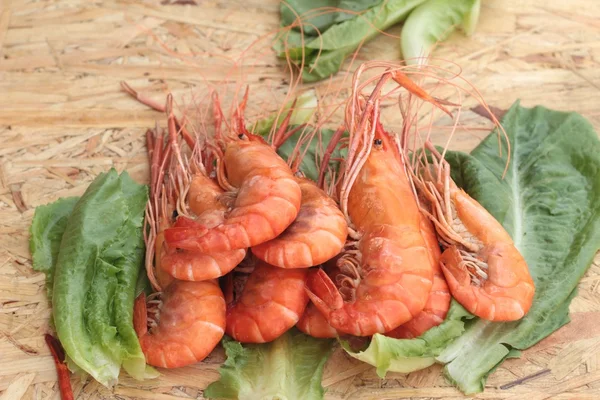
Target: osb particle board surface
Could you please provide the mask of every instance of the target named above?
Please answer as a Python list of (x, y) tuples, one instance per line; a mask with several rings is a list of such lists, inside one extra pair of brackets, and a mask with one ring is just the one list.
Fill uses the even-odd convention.
[[(28, 245), (28, 229), (35, 207), (61, 197), (81, 194), (96, 175), (112, 167), (130, 172), (139, 182), (148, 180), (143, 132), (164, 116), (133, 101), (120, 90), (119, 83), (123, 79), (159, 100), (170, 90), (181, 97), (206, 81), (217, 83), (232, 78), (225, 72), (234, 60), (242, 58), (244, 50), (278, 26), (278, 2), (248, 1), (196, 1), (197, 6), (170, 5), (148, 0), (64, 1), (1, 0), (0, 9), (0, 265), (0, 391), (6, 399), (58, 399), (55, 369), (42, 335), (48, 328), (49, 309), (45, 296), (43, 275), (32, 271)], [(524, 106), (544, 105), (554, 109), (576, 111), (586, 116), (600, 132), (600, 6), (596, 0), (562, 2), (485, 0), (477, 33), (471, 39), (455, 33), (434, 55), (460, 63), (465, 77), (475, 84), (490, 105), (506, 109), (518, 97)], [(488, 399), (522, 398), (533, 399), (600, 399), (600, 260), (597, 256), (571, 305), (572, 322), (513, 361), (507, 361), (489, 378), (485, 392), (477, 397)], [(326, 367), (323, 381), (329, 399), (462, 398), (461, 394), (443, 379), (438, 365), (409, 375), (390, 373), (385, 381), (378, 378), (373, 369), (336, 352)], [(94, 382), (72, 380), (78, 399), (133, 398), (167, 399), (202, 398), (202, 388), (218, 377), (217, 369), (224, 356), (218, 349), (207, 361), (191, 367), (166, 371), (160, 379), (140, 384), (124, 376), (113, 392)], [(242, 78), (256, 88), (257, 104), (284, 93), (287, 76), (282, 65), (268, 51), (253, 61)], [(398, 59), (398, 38), (381, 36), (363, 47), (358, 59)], [(457, 139), (452, 148), (469, 151), (485, 133)], [(505, 391), (499, 387), (546, 369), (551, 372)], [(388, 31), (398, 36), (400, 26)]]

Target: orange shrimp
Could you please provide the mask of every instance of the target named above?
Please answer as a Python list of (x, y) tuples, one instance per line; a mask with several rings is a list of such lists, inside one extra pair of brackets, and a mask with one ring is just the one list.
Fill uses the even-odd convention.
[[(172, 223), (172, 213), (182, 188), (176, 184), (177, 179), (168, 179), (161, 185), (165, 170), (169, 164), (169, 157), (176, 143), (172, 135), (166, 151), (161, 151), (163, 139), (157, 132), (156, 136), (148, 135), (148, 146), (151, 157), (151, 195), (146, 210), (146, 224), (149, 228), (145, 239), (147, 250), (147, 274), (156, 292), (150, 295), (147, 304), (144, 292), (136, 300), (134, 311), (134, 325), (147, 363), (156, 367), (174, 368), (192, 364), (203, 360), (214, 348), (224, 335), (226, 316), (226, 306), (223, 293), (215, 280), (191, 282), (177, 280), (164, 273), (163, 268), (164, 264), (162, 230)], [(176, 166), (172, 169), (176, 177), (181, 171)], [(152, 265), (155, 259), (157, 268)], [(158, 224), (155, 217), (159, 218)]]
[[(173, 99), (170, 94), (164, 107), (138, 93), (123, 81), (121, 84), (125, 91), (144, 104), (156, 110), (166, 112), (168, 119), (168, 138), (167, 143), (157, 130), (155, 137), (150, 130), (147, 134), (147, 146), (149, 153), (151, 172), (151, 198), (147, 212), (146, 223), (151, 220), (151, 235), (146, 239), (151, 245), (146, 248), (146, 270), (154, 288), (167, 287), (173, 278), (196, 281), (217, 278), (231, 271), (245, 257), (246, 249), (237, 249), (229, 252), (206, 254), (200, 252), (180, 251), (164, 243), (164, 231), (172, 226), (187, 226), (209, 228), (222, 223), (227, 207), (219, 200), (224, 192), (217, 183), (210, 179), (202, 161), (202, 150), (199, 141), (194, 140), (183, 125), (178, 121), (173, 112)], [(182, 152), (182, 147), (177, 140), (178, 135), (182, 136), (185, 142), (192, 151), (192, 157), (184, 162)], [(173, 154), (178, 166), (165, 185), (163, 181), (170, 163)], [(194, 219), (186, 217), (188, 205), (190, 210), (198, 216)], [(176, 194), (177, 186), (181, 190), (181, 195)]]
[[(177, 279), (198, 281), (218, 278), (228, 273), (243, 260), (246, 254), (246, 249), (239, 249), (218, 253), (206, 254), (196, 251), (183, 251), (170, 247), (164, 246), (161, 256), (161, 265), (164, 270)], [(198, 216), (192, 219), (180, 215), (174, 225), (179, 227), (184, 226), (195, 228), (202, 225), (202, 229), (209, 229), (223, 222), (227, 208), (219, 199), (224, 192), (214, 181), (207, 176), (204, 170), (200, 169), (193, 176), (189, 185), (188, 196), (188, 208)]]
[(282, 233), (296, 218), (300, 208), (301, 198), (301, 190), (288, 165), (261, 137), (251, 134), (246, 130), (242, 115), (247, 99), (248, 92), (235, 114), (231, 136), (224, 139), (224, 154), (218, 158), (218, 181), (229, 191), (223, 196), (231, 199), (232, 206), (222, 223), (210, 228), (173, 227), (165, 231), (165, 240), (168, 245), (180, 249), (193, 250), (209, 254), (251, 247), (273, 239)]
[(201, 361), (209, 355), (223, 337), (225, 329), (225, 318), (226, 306), (223, 294), (216, 280), (202, 281), (198, 282), (174, 280), (160, 295), (162, 305), (158, 306), (151, 299), (148, 303), (156, 306), (151, 311), (150, 330), (141, 317), (146, 315), (146, 303), (143, 294), (136, 300), (135, 314), (137, 315), (135, 325), (142, 350), (146, 358), (146, 362), (153, 366), (165, 368), (175, 368), (193, 364)]
[[(450, 175), (450, 166), (427, 137), (423, 149), (417, 153), (419, 164), (413, 174), (415, 184), (421, 196), (425, 197), (429, 203), (429, 209), (422, 208), (434, 224), (438, 235), (445, 249), (441, 257), (441, 267), (453, 297), (470, 312), (481, 318), (492, 321), (511, 321), (520, 319), (530, 310), (535, 292), (534, 283), (525, 260), (502, 225), (481, 205), (455, 184)], [(409, 92), (450, 114), (447, 109), (440, 105), (440, 101), (432, 97), (399, 71), (395, 71), (394, 79)], [(428, 158), (425, 149), (430, 151), (431, 163)], [(412, 121), (411, 116), (404, 121)]]
[(433, 165), (424, 167), (415, 181), (419, 189), (432, 204), (430, 216), (445, 249), (441, 257), (441, 267), (454, 298), (470, 312), (481, 318), (492, 321), (511, 321), (521, 319), (530, 309), (535, 291), (534, 283), (525, 260), (502, 225), (481, 205), (456, 185), (450, 176), (450, 167), (434, 146), (428, 143), (427, 147), (433, 156)]
[(412, 319), (423, 310), (432, 286), (434, 267), (427, 244), (421, 231), (421, 215), (401, 158), (396, 156), (397, 148), (390, 137), (377, 122), (379, 115), (379, 104), (378, 93), (390, 75), (386, 74), (379, 81), (360, 115), (358, 127), (355, 123), (356, 110), (361, 110), (363, 104), (356, 92), (347, 108), (347, 126), (350, 132), (350, 144), (344, 167), (340, 196), (342, 210), (351, 223), (354, 249), (345, 251), (337, 264), (346, 278), (341, 280), (339, 289), (322, 270), (311, 271), (307, 281), (307, 291), (311, 300), (326, 317), (331, 326), (339, 331), (357, 336), (368, 336), (378, 333), (385, 333)]
[(271, 266), (260, 260), (257, 260), (253, 269), (243, 287), (241, 294), (227, 305), (226, 333), (236, 340), (245, 343), (263, 343), (272, 341), (296, 325), (308, 302), (308, 298), (305, 291), (305, 280), (309, 269), (284, 269)]

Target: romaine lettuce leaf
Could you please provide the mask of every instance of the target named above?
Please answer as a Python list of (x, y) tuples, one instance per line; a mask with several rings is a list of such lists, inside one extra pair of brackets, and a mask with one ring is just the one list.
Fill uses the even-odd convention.
[(299, 66), (303, 60), (302, 78), (304, 82), (312, 82), (326, 78), (336, 73), (341, 67), (345, 59), (362, 44), (372, 39), (382, 31), (404, 20), (412, 10), (426, 0), (388, 0), (383, 2), (377, 1), (368, 10), (363, 3), (358, 8), (365, 11), (348, 19), (344, 16), (338, 15), (340, 22), (331, 26), (323, 33), (316, 37), (304, 36), (304, 53), (301, 47), (302, 36), (298, 34), (294, 35), (290, 32), (280, 35), (276, 40), (273, 47), (278, 53), (278, 57), (283, 58), (289, 57)]
[(32, 257), (32, 267), (36, 271), (45, 273), (46, 279), (46, 288), (49, 300), (51, 301), (52, 295), (54, 272), (62, 237), (66, 227), (68, 219), (80, 197), (72, 197), (68, 198), (62, 198), (49, 204), (36, 207), (30, 230), (30, 250)]
[[(88, 188), (82, 197), (73, 204), (60, 201), (40, 209), (33, 221), (31, 247), (35, 265), (48, 271), (55, 269), (52, 296), (54, 321), (59, 339), (64, 347), (71, 366), (75, 365), (108, 387), (117, 381), (121, 366), (134, 378), (141, 379), (156, 376), (156, 372), (147, 366), (133, 327), (133, 303), (139, 272), (142, 266), (144, 249), (142, 226), (145, 206), (147, 199), (147, 188), (134, 182), (125, 172), (119, 175), (114, 169), (97, 177)], [(50, 258), (43, 256), (43, 249), (54, 249)], [(64, 231), (57, 254), (55, 247), (61, 232)], [(73, 211), (67, 218), (69, 208)]]
[(480, 0), (428, 0), (413, 10), (406, 20), (401, 37), (401, 47), (403, 57), (408, 64), (425, 64), (431, 50), (436, 44), (446, 39), (458, 26), (462, 26), (465, 33), (470, 34), (474, 31), (479, 16)]
[(307, 35), (314, 35), (322, 33), (335, 23), (337, 13), (333, 9), (338, 6), (338, 0), (289, 0), (281, 3), (280, 8), (281, 22), (283, 26), (288, 26), (294, 24), (298, 25), (293, 29), (300, 31), (300, 25), (302, 25), (302, 31)]
[(554, 111), (542, 107), (522, 108), (517, 101), (503, 118), (503, 125), (509, 136), (511, 148), (511, 161), (505, 179), (501, 179), (508, 153), (506, 142), (502, 142), (502, 156), (499, 156), (498, 140), (494, 131), (470, 154), (450, 153), (448, 157), (453, 167), (454, 180), (492, 213), (504, 226), (527, 261), (536, 286), (536, 292), (532, 307), (527, 315), (519, 321), (508, 323), (493, 323), (481, 320), (468, 327), (465, 333), (438, 356), (438, 361), (446, 363), (445, 374), (466, 394), (482, 391), (488, 374), (507, 357), (538, 342), (569, 321), (569, 304), (576, 293), (576, 287), (600, 246), (600, 142), (590, 123), (578, 114)]
[(465, 320), (475, 318), (453, 299), (451, 306), (443, 323), (436, 327), (432, 328), (416, 339), (395, 339), (379, 334), (374, 335), (367, 349), (361, 352), (355, 352), (342, 340), (342, 346), (350, 355), (377, 368), (377, 374), (383, 379), (388, 371), (407, 373), (426, 368), (435, 363), (435, 358), (444, 348), (465, 331)]
[(322, 399), (324, 392), (321, 383), (324, 365), (333, 348), (333, 340), (316, 339), (305, 335), (294, 328), (272, 342), (263, 344), (249, 344), (243, 345), (227, 337), (223, 338), (223, 345), (226, 350), (227, 360), (220, 369), (221, 379), (209, 385), (204, 392), (204, 396), (211, 399), (263, 399), (267, 400), (276, 399), (284, 400), (307, 399)]

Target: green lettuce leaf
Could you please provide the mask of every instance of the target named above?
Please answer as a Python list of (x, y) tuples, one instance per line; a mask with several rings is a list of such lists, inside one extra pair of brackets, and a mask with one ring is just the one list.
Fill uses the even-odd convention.
[(277, 399), (284, 400), (307, 399), (323, 399), (324, 391), (321, 382), (324, 365), (333, 348), (333, 340), (316, 339), (303, 334), (293, 328), (271, 343), (242, 345), (226, 336), (223, 340), (223, 345), (226, 351), (227, 359), (220, 369), (220, 380), (209, 385), (204, 392), (204, 396), (211, 399), (262, 399), (266, 400)]
[(446, 39), (457, 27), (462, 25), (463, 30), (469, 35), (474, 31), (479, 16), (480, 0), (429, 0), (413, 10), (406, 20), (401, 37), (401, 47), (403, 57), (408, 64), (425, 64), (432, 48), (438, 43)]
[[(335, 23), (337, 14), (333, 9), (338, 6), (339, 0), (289, 0), (281, 3), (280, 8), (281, 22), (283, 26), (288, 26), (295, 23), (299, 25), (299, 22), (302, 21), (302, 31), (307, 35), (317, 35), (319, 32), (322, 33)], [(295, 26), (294, 29), (300, 32), (300, 26)], [(295, 21), (299, 18), (301, 21)]]
[(52, 301), (52, 295), (54, 272), (62, 237), (66, 227), (68, 219), (80, 197), (71, 197), (69, 198), (62, 198), (50, 204), (37, 207), (30, 228), (30, 250), (32, 257), (32, 267), (36, 271), (45, 273), (46, 279), (46, 288), (49, 300)]
[[(312, 40), (307, 40), (310, 36), (305, 36), (304, 52), (297, 46), (301, 46), (301, 37), (287, 34), (280, 35), (275, 41), (274, 48), (281, 59), (288, 56), (299, 66), (304, 55), (304, 66), (302, 70), (302, 78), (304, 82), (312, 82), (326, 78), (336, 73), (341, 67), (345, 59), (351, 54), (362, 44), (372, 39), (382, 31), (404, 20), (408, 15), (410, 11), (426, 0), (388, 0), (382, 2), (378, 2), (366, 11), (349, 19), (339, 17), (343, 21), (331, 26), (323, 33)], [(364, 10), (365, 5), (361, 5), (359, 9)], [(281, 42), (288, 39), (288, 45)]]
[[(301, 31), (308, 36), (312, 36), (322, 34), (333, 25), (353, 18), (358, 14), (380, 4), (384, 0), (289, 0), (281, 3), (280, 8), (281, 22), (282, 26), (289, 26), (296, 23), (293, 29), (299, 32)], [(301, 20), (303, 23), (301, 28), (299, 23)]]
[(359, 352), (353, 351), (347, 343), (342, 340), (342, 346), (351, 356), (376, 367), (378, 375), (383, 379), (388, 371), (407, 373), (426, 368), (435, 363), (435, 357), (441, 353), (444, 348), (465, 331), (465, 320), (475, 318), (453, 299), (451, 306), (443, 323), (436, 327), (432, 328), (416, 339), (395, 339), (379, 334), (375, 334), (366, 350)]
[(125, 172), (120, 175), (114, 169), (98, 176), (75, 205), (64, 227), (64, 231), (56, 260), (53, 289), (53, 315), (57, 333), (69, 359), (71, 366), (75, 365), (107, 387), (116, 383), (121, 366), (134, 378), (141, 379), (156, 376), (156, 372), (146, 365), (133, 325), (133, 305), (139, 273), (143, 265), (144, 246), (142, 232), (145, 205), (147, 201), (147, 186), (136, 184)]
[(334, 19), (336, 23), (338, 23), (354, 18), (357, 14), (365, 11), (382, 3), (383, 0), (340, 0), (337, 6), (340, 10), (336, 14)]
[(536, 291), (532, 308), (522, 320), (508, 323), (493, 323), (481, 320), (469, 326), (465, 333), (448, 347), (436, 359), (446, 364), (445, 373), (463, 392), (469, 394), (482, 391), (487, 377), (504, 359), (535, 344), (569, 321), (569, 305), (576, 292), (577, 284), (588, 268), (600, 245), (600, 142), (590, 123), (578, 114), (553, 111), (543, 107), (523, 108), (516, 102), (503, 119), (503, 125), (509, 136), (511, 147), (511, 161), (505, 179), (501, 179), (505, 166), (508, 150), (504, 141), (500, 157), (496, 133), (491, 134), (469, 155), (458, 153), (449, 154), (455, 181), (474, 197), (502, 223), (527, 261), (536, 286)]

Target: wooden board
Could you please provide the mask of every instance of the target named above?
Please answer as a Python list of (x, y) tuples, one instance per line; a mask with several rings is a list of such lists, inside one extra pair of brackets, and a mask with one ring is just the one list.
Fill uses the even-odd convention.
[[(243, 55), (244, 79), (256, 88), (255, 111), (284, 94), (286, 75), (282, 63), (276, 60), (263, 39), (279, 27), (278, 3), (259, 0), (221, 1), (195, 0), (199, 5), (163, 5), (157, 0), (108, 0), (92, 2), (84, 0), (2, 0), (0, 7), (0, 263), (0, 391), (6, 399), (58, 399), (55, 369), (42, 335), (48, 328), (49, 310), (44, 291), (44, 275), (33, 272), (28, 247), (28, 229), (35, 207), (61, 197), (81, 194), (96, 175), (112, 167), (130, 172), (138, 181), (148, 181), (143, 132), (164, 116), (133, 101), (120, 90), (119, 82), (124, 79), (160, 100), (171, 89), (179, 100), (201, 85), (237, 78), (227, 72)], [(485, 0), (477, 33), (471, 39), (455, 33), (435, 54), (461, 64), (465, 77), (475, 84), (489, 104), (506, 109), (518, 97), (526, 107), (541, 104), (555, 109), (576, 111), (586, 116), (600, 132), (600, 7), (597, 0), (579, 0), (552, 3), (540, 0)], [(600, 399), (600, 257), (596, 261), (581, 282), (578, 295), (571, 304), (572, 322), (513, 361), (506, 361), (488, 380), (486, 391), (476, 398)], [(355, 361), (337, 351), (325, 368), (324, 381), (329, 399), (461, 398), (461, 394), (444, 380), (437, 366), (411, 374), (390, 373), (385, 381), (378, 378), (373, 368)], [(218, 349), (208, 360), (195, 366), (166, 372), (158, 381), (138, 383), (124, 376), (113, 392), (96, 383), (72, 379), (78, 399), (133, 398), (165, 399), (202, 398), (202, 389), (216, 378), (223, 355)], [(399, 26), (364, 46), (357, 60), (399, 58)], [(455, 141), (453, 149), (470, 150), (486, 132), (482, 131)], [(547, 369), (551, 372), (507, 390), (502, 386)], [(256, 42), (262, 43), (262, 53), (253, 58), (243, 51)], [(387, 123), (393, 125), (399, 116), (388, 115)]]

